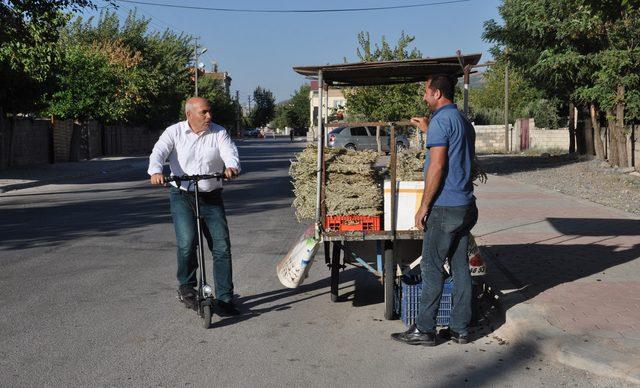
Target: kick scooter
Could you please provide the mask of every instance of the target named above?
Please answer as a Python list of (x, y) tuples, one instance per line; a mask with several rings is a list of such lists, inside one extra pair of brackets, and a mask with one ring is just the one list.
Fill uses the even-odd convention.
[(199, 188), (198, 181), (208, 179), (215, 179), (220, 180), (225, 176), (221, 173), (206, 175), (195, 175), (167, 176), (163, 177), (165, 182), (176, 182), (179, 187), (182, 181), (186, 181), (193, 182), (195, 198), (195, 210), (198, 239), (197, 255), (199, 271), (199, 275), (197, 291), (197, 299), (195, 302), (194, 308), (203, 320), (203, 328), (208, 329), (211, 324), (212, 313), (215, 300), (211, 286), (207, 284), (206, 279), (203, 238), (203, 219), (200, 214), (199, 201)]

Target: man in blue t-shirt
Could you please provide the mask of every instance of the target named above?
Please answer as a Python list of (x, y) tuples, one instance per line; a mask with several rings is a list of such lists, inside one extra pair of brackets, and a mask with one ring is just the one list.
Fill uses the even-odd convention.
[(468, 343), (468, 325), (471, 319), (472, 284), (469, 268), (467, 250), (470, 231), (477, 221), (478, 213), (473, 192), (472, 166), (475, 155), (475, 132), (473, 127), (453, 103), (456, 79), (445, 75), (435, 75), (426, 80), (424, 100), (432, 113), (431, 118), (413, 118), (412, 120), (423, 132), (427, 132), (427, 154), (424, 167), (425, 181), (421, 205), (415, 216), (415, 226), (425, 230), (424, 234), (421, 265), (422, 279), (422, 292), (416, 323), (405, 332), (392, 334), (393, 339), (409, 344), (431, 346), (435, 345), (436, 319), (445, 278), (444, 265), (448, 257), (454, 283), (450, 324), (451, 339), (460, 344)]

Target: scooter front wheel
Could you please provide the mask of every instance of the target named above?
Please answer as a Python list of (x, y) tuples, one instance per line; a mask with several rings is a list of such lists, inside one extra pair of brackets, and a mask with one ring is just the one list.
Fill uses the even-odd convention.
[(211, 325), (212, 311), (211, 305), (207, 304), (203, 306), (202, 311), (203, 326), (205, 329), (209, 329)]

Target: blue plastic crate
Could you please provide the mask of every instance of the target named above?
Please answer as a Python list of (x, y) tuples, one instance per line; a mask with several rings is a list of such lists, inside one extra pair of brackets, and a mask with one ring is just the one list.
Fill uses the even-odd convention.
[[(418, 312), (422, 288), (422, 283), (412, 284), (407, 284), (401, 281), (400, 312), (400, 317), (405, 326), (410, 326), (415, 322)], [(453, 282), (452, 278), (447, 278), (444, 284), (437, 319), (437, 326), (448, 326), (452, 307), (452, 296)]]

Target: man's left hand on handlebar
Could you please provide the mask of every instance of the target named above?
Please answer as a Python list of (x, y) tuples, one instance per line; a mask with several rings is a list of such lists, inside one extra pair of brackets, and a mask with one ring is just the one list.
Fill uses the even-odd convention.
[(162, 173), (155, 173), (157, 174), (153, 174), (150, 179), (151, 184), (156, 185), (165, 185), (164, 177)]
[(234, 179), (238, 174), (238, 169), (229, 167), (225, 169), (224, 174), (225, 178), (229, 180)]

